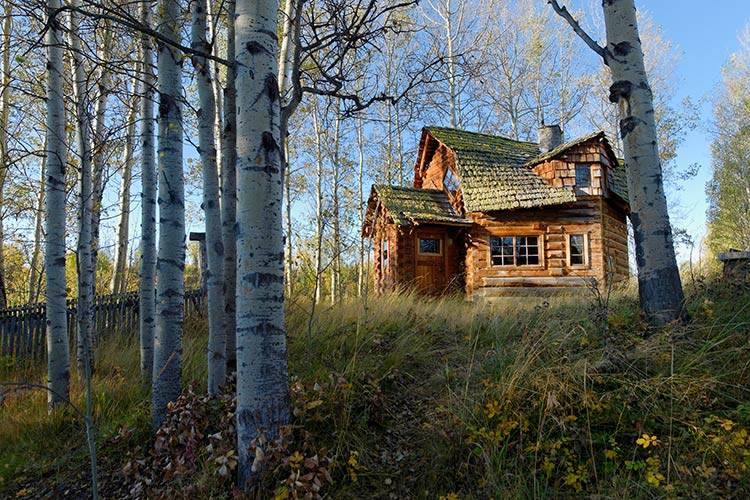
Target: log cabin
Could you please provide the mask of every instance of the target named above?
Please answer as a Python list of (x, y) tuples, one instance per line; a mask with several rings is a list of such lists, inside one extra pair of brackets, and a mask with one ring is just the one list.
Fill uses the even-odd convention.
[(613, 281), (626, 280), (629, 274), (626, 219), (629, 209), (625, 173), (604, 133), (598, 132), (563, 143), (559, 125), (539, 128), (539, 143), (518, 141), (496, 136), (440, 127), (425, 127), (422, 131), (414, 172), (413, 188), (374, 184), (369, 197), (362, 237), (373, 238), (375, 292), (379, 294), (399, 288), (411, 288), (432, 295), (454, 292), (465, 293), (469, 300), (482, 300), (511, 295), (538, 295), (581, 291)]

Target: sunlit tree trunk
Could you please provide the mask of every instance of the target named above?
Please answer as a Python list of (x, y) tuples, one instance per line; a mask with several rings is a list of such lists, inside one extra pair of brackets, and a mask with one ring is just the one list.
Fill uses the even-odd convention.
[(207, 271), (206, 282), (208, 306), (209, 333), (208, 348), (208, 392), (211, 396), (218, 394), (220, 386), (224, 384), (226, 380), (224, 301), (222, 288), (224, 284), (224, 255), (219, 200), (219, 189), (214, 132), (216, 109), (209, 65), (206, 58), (198, 54), (208, 52), (210, 48), (206, 35), (206, 19), (205, 0), (194, 0), (189, 4), (192, 15), (192, 48), (197, 50), (192, 59), (196, 74), (200, 106), (198, 113), (199, 152), (203, 170), (203, 208), (205, 216)]
[(65, 113), (63, 91), (63, 46), (62, 29), (59, 19), (52, 17), (59, 12), (61, 5), (60, 0), (49, 0), (47, 4), (48, 26), (46, 35), (47, 49), (47, 117), (46, 126), (47, 160), (46, 205), (45, 209), (46, 239), (45, 264), (46, 270), (46, 330), (48, 365), (48, 404), (52, 407), (61, 403), (69, 397), (69, 350), (67, 326), (65, 256), (65, 166), (66, 162), (65, 127)]
[(279, 439), (281, 427), (288, 424), (290, 417), (290, 403), (284, 313), (282, 202), (281, 141), (279, 125), (280, 112), (278, 82), (277, 13), (279, 4), (274, 0), (238, 0), (237, 5), (235, 46), (240, 49), (237, 55), (237, 163), (237, 371), (237, 389), (238, 481), (242, 489), (258, 476), (259, 470), (250, 467), (255, 457), (249, 450), (249, 444), (263, 432), (269, 439)]
[[(79, 14), (73, 9), (69, 14), (69, 32), (73, 75), (73, 93), (75, 108), (77, 148), (79, 168), (78, 179), (78, 237), (76, 253), (77, 279), (77, 365), (78, 377), (83, 380), (86, 374), (86, 368), (93, 366), (93, 330), (92, 326), (93, 284), (93, 270), (91, 258), (91, 214), (92, 192), (90, 139), (89, 134), (91, 123), (88, 113), (88, 102), (87, 81), (79, 36)], [(76, 9), (79, 5), (77, 0), (73, 0), (71, 5)]]
[[(153, 52), (150, 35), (141, 34), (141, 45), (144, 74), (144, 90), (141, 102), (141, 237), (140, 245), (141, 257), (139, 279), (139, 330), (141, 379), (144, 384), (150, 384), (152, 380), (154, 353), (154, 341), (156, 318), (155, 291), (156, 259), (156, 199), (157, 179), (154, 146), (154, 91), (155, 79), (153, 71)], [(152, 3), (145, 1), (140, 5), (140, 21), (145, 26), (150, 26), (152, 18)]]
[(226, 4), (227, 14), (227, 81), (224, 93), (224, 129), (222, 135), (221, 190), (221, 208), (222, 234), (225, 256), (224, 279), (224, 293), (225, 307), (227, 372), (233, 371), (236, 363), (236, 300), (237, 256), (235, 228), (237, 199), (236, 190), (237, 136), (235, 71), (235, 0), (228, 0)]
[(684, 297), (674, 251), (672, 234), (664, 190), (652, 94), (645, 68), (636, 15), (634, 0), (606, 0), (602, 3), (607, 37), (607, 47), (600, 47), (556, 0), (549, 0), (552, 6), (571, 26), (590, 48), (603, 58), (604, 63), (610, 68), (612, 76), (609, 99), (619, 107), (619, 129), (623, 144), (631, 210), (630, 218), (634, 232), (641, 308), (652, 324), (661, 325), (674, 321), (686, 322), (688, 318), (684, 305)]
[[(126, 292), (127, 282), (127, 265), (129, 241), (130, 201), (132, 177), (135, 160), (134, 152), (136, 135), (136, 124), (138, 116), (138, 109), (140, 102), (140, 82), (141, 76), (137, 74), (132, 83), (132, 95), (127, 118), (123, 165), (121, 177), (120, 198), (120, 212), (118, 217), (114, 261), (114, 270), (111, 285), (111, 291), (115, 294), (121, 294)], [(138, 73), (142, 64), (135, 64), (135, 68)]]
[(687, 320), (687, 315), (684, 306), (684, 298), (674, 250), (672, 234), (664, 190), (653, 104), (653, 96), (647, 78), (639, 36), (634, 0), (608, 0), (603, 3), (604, 16), (607, 35), (606, 61), (612, 72), (613, 83), (610, 89), (610, 100), (618, 104), (620, 112), (620, 134), (623, 141), (631, 209), (630, 217), (635, 237), (640, 303), (652, 323), (664, 324), (674, 320)]
[[(159, 173), (158, 186), (159, 224), (157, 268), (158, 272), (156, 304), (156, 327), (154, 345), (153, 389), (152, 398), (152, 424), (155, 429), (159, 427), (166, 416), (167, 404), (179, 396), (181, 388), (183, 307), (185, 251), (185, 217), (183, 171), (182, 85), (181, 78), (182, 53), (161, 41), (158, 45), (158, 84), (159, 102), (158, 125), (158, 149), (157, 153)], [(158, 32), (164, 38), (175, 41), (180, 41), (180, 6), (178, 0), (161, 0), (158, 9), (159, 17)]]

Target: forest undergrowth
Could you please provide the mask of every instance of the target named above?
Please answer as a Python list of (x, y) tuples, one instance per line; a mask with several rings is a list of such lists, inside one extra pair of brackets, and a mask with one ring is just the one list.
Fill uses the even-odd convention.
[[(308, 344), (309, 301), (291, 298), (287, 303), (293, 419), (281, 442), (267, 444), (267, 475), (252, 498), (408, 499), (669, 498), (750, 498), (750, 287), (714, 279), (689, 280), (685, 287), (691, 324), (650, 330), (638, 311), (637, 294), (631, 287), (615, 291), (608, 306), (592, 297), (515, 298), (493, 305), (474, 305), (457, 298), (426, 299), (407, 292), (317, 308)], [(184, 392), (156, 437), (150, 435), (149, 391), (139, 383), (137, 336), (111, 338), (97, 346), (94, 380), (94, 411), (103, 498), (244, 498), (232, 487), (236, 456), (231, 383), (218, 399), (205, 397), (206, 320), (197, 314), (186, 320), (184, 350)], [(0, 498), (86, 498), (90, 492), (84, 422), (70, 409), (47, 414), (44, 391), (15, 386), (0, 395)], [(44, 383), (43, 369), (2, 359), (0, 381)], [(73, 404), (83, 407), (83, 387), (74, 381)]]

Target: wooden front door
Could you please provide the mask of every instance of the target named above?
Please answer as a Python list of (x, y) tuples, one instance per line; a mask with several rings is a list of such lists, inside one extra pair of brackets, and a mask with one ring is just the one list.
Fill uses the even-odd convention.
[(444, 233), (434, 232), (426, 232), (419, 231), (416, 235), (415, 245), (416, 257), (415, 255), (416, 268), (415, 270), (416, 286), (419, 291), (429, 294), (439, 294), (444, 291), (446, 284), (446, 258), (445, 237)]

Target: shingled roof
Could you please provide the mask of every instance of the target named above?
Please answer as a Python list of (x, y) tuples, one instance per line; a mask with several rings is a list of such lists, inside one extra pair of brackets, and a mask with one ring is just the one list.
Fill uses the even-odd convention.
[(552, 186), (532, 172), (525, 164), (540, 155), (538, 144), (530, 142), (523, 142), (501, 137), (441, 127), (425, 127), (426, 131), (453, 151), (455, 155), (465, 205), (467, 212), (476, 212), (539, 207), (576, 201), (572, 189)]
[[(397, 225), (420, 223), (433, 223), (457, 225), (471, 225), (472, 221), (462, 217), (454, 210), (445, 192), (438, 190), (411, 188), (383, 185), (373, 185), (368, 206), (368, 217), (370, 224), (377, 204), (387, 209), (388, 214)], [(365, 234), (369, 233), (368, 227), (364, 227)]]

